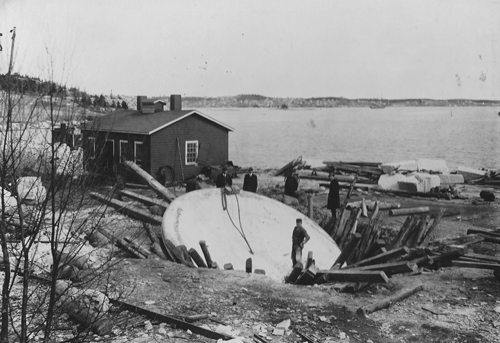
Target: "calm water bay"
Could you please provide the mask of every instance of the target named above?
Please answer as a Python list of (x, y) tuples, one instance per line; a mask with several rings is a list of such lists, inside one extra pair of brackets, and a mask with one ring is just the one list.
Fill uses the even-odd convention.
[(229, 157), (235, 165), (247, 167), (254, 166), (262, 168), (282, 166), (300, 155), (312, 166), (321, 166), (323, 161), (349, 161), (392, 162), (422, 158), (445, 159), (451, 171), (459, 166), (493, 168), (500, 168), (500, 118), (497, 108), (481, 107), (423, 107), (393, 108), (381, 109), (355, 108), (293, 109), (286, 110), (257, 108), (215, 109), (209, 108), (201, 109), (202, 112), (233, 127), (235, 131), (229, 134)]

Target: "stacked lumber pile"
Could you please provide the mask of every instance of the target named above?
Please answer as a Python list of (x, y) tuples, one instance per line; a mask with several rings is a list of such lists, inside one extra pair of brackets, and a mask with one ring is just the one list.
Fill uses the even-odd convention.
[[(370, 283), (387, 283), (390, 277), (397, 274), (416, 275), (422, 272), (423, 268), (435, 270), (441, 267), (458, 267), (484, 269), (492, 270), (496, 278), (500, 280), (500, 257), (473, 253), (469, 253), (469, 246), (483, 241), (500, 244), (500, 232), (475, 229), (470, 229), (465, 236), (429, 241), (444, 214), (443, 209), (434, 217), (424, 214), (410, 214), (406, 219), (397, 235), (389, 242), (379, 239), (380, 229), (380, 218), (374, 218), (362, 229), (351, 232), (346, 240), (340, 240), (342, 252), (329, 270), (321, 270), (316, 267), (312, 258), (312, 252), (309, 252), (308, 261), (305, 266), (298, 262), (290, 274), (285, 278), (285, 282), (302, 285), (310, 285), (328, 283), (336, 283), (338, 290), (351, 291), (356, 291)], [(352, 215), (351, 219), (355, 219), (357, 215)], [(343, 267), (346, 262), (347, 266)]]
[(327, 172), (333, 172), (334, 170), (342, 172), (345, 175), (357, 175), (359, 181), (366, 183), (377, 183), (378, 179), (383, 173), (379, 166), (383, 163), (375, 162), (353, 162), (331, 161), (324, 161), (325, 167), (316, 169)]

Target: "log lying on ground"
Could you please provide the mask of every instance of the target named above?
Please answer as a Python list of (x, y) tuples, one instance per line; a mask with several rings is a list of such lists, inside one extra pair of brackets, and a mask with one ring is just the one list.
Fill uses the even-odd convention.
[(494, 263), (480, 263), (468, 261), (462, 261), (452, 260), (451, 262), (451, 266), (456, 267), (470, 268), (479, 269), (485, 269), (492, 270), (498, 272), (500, 272), (500, 264)]
[(97, 231), (101, 233), (113, 244), (124, 251), (128, 253), (136, 258), (144, 259), (147, 257), (142, 254), (138, 252), (138, 250), (133, 247), (129, 246), (131, 245), (123, 239), (115, 237), (112, 233), (107, 230), (103, 228), (98, 228)]
[(217, 340), (221, 339), (225, 341), (226, 340), (232, 340), (234, 337), (224, 334), (213, 331), (191, 324), (179, 319), (143, 308), (127, 303), (117, 300), (111, 300), (111, 303), (115, 304), (131, 312), (140, 314), (146, 316), (152, 320), (157, 320), (169, 324), (173, 325), (178, 328), (184, 330), (189, 330), (194, 333), (212, 339)]
[(464, 256), (464, 257), (469, 258), (486, 261), (498, 263), (500, 263), (500, 257), (487, 255), (482, 254), (470, 253), (466, 253)]
[(123, 161), (124, 165), (125, 165), (131, 169), (139, 176), (148, 183), (151, 189), (161, 196), (169, 203), (173, 201), (176, 197), (175, 195), (162, 185), (153, 177), (148, 173), (138, 166), (138, 165), (131, 161)]
[(486, 230), (478, 229), (468, 229), (467, 231), (467, 235), (476, 234), (485, 235), (500, 238), (500, 233)]
[(359, 315), (364, 316), (368, 314), (382, 309), (387, 308), (394, 304), (396, 302), (406, 298), (423, 289), (423, 285), (420, 284), (406, 289), (401, 290), (394, 294), (380, 301), (370, 305), (368, 305), (358, 308), (357, 313)]
[(401, 247), (372, 257), (359, 261), (358, 262), (348, 266), (347, 268), (353, 268), (357, 267), (370, 265), (383, 263), (392, 260), (396, 259), (410, 252), (410, 249), (406, 247)]
[(413, 263), (406, 261), (398, 261), (400, 262), (395, 262), (379, 264), (371, 265), (364, 266), (347, 269), (348, 270), (377, 270), (384, 271), (386, 275), (390, 276), (391, 275), (411, 272), (415, 272), (418, 267), (415, 263)]
[(95, 192), (90, 192), (90, 197), (94, 199), (98, 200), (114, 208), (119, 212), (144, 222), (149, 223), (156, 225), (161, 225), (163, 218), (159, 216), (153, 215), (141, 209), (135, 207), (129, 204), (107, 196), (105, 196)]
[(151, 253), (149, 250), (143, 248), (138, 244), (137, 244), (129, 237), (124, 237), (124, 241), (128, 243), (131, 248), (135, 250), (146, 258), (150, 258), (148, 257), (152, 254)]
[[(107, 335), (111, 333), (114, 322), (105, 315), (106, 309), (102, 305), (101, 309), (95, 309), (90, 307), (91, 302), (83, 298), (88, 296), (61, 280), (57, 280), (55, 289), (61, 309), (65, 312), (72, 318), (81, 324), (86, 328), (90, 327), (93, 332), (99, 335)], [(105, 295), (101, 293), (101, 294), (101, 298), (106, 299)], [(101, 292), (96, 291), (92, 291), (96, 294)]]
[(126, 190), (120, 190), (119, 193), (120, 194), (132, 199), (140, 202), (148, 206), (153, 206), (153, 205), (162, 207), (164, 210), (168, 207), (168, 203), (167, 202), (160, 199), (157, 199), (138, 194), (137, 193)]
[(447, 245), (471, 245), (480, 242), (484, 241), (485, 239), (484, 237), (476, 234), (472, 234), (470, 235), (457, 237), (455, 238), (449, 238), (432, 241), (430, 245), (435, 246), (439, 248), (441, 248)]
[(357, 270), (353, 269), (343, 269), (339, 270), (319, 270), (316, 274), (319, 276), (315, 279), (317, 280), (321, 274), (323, 278), (326, 282), (358, 282), (381, 283), (385, 283), (389, 282), (389, 279), (384, 271), (379, 271)]
[(400, 216), (414, 214), (425, 214), (430, 212), (430, 208), (428, 207), (417, 207), (413, 208), (407, 208), (393, 209), (389, 210), (389, 215), (392, 216)]

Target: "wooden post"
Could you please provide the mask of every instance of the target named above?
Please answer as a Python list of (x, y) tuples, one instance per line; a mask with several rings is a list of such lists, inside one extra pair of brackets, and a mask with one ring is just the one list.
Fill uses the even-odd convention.
[(313, 203), (313, 198), (314, 197), (310, 196), (308, 198), (308, 214), (309, 218), (314, 220), (314, 216)]
[(194, 261), (198, 267), (203, 268), (207, 268), (207, 266), (205, 262), (199, 254), (194, 248), (191, 248), (188, 250), (189, 254)]
[(206, 261), (207, 266), (210, 268), (214, 268), (212, 259), (205, 241), (204, 240), (200, 240), (199, 243)]
[(386, 283), (390, 281), (386, 274), (382, 271), (353, 270), (349, 269), (342, 269), (340, 270), (319, 270), (317, 274), (324, 274), (324, 279), (328, 282), (336, 281), (339, 282), (358, 282), (381, 283)]
[(407, 289), (404, 289), (380, 301), (370, 305), (368, 305), (358, 308), (357, 312), (359, 316), (360, 315), (364, 316), (367, 314), (389, 307), (398, 301), (406, 298), (419, 291), (423, 289), (423, 285), (420, 284)]
[(176, 197), (175, 195), (162, 185), (153, 177), (133, 162), (131, 161), (124, 161), (123, 163), (128, 167), (134, 171), (140, 177), (147, 182), (151, 189), (161, 196), (169, 203), (173, 201)]
[(302, 271), (303, 269), (303, 265), (301, 262), (297, 262), (294, 267), (292, 271), (288, 277), (287, 280), (289, 283), (295, 283), (298, 277)]
[(248, 258), (246, 261), (246, 273), (252, 273), (252, 258)]
[(308, 254), (305, 267), (306, 268), (303, 268), (307, 270), (313, 263), (313, 252), (311, 251), (309, 251)]
[(177, 247), (181, 253), (184, 259), (189, 267), (195, 267), (195, 266), (187, 249), (185, 245), (179, 245)]

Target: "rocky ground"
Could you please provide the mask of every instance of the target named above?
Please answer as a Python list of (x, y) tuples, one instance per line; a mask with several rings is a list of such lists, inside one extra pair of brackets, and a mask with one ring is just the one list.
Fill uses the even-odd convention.
[[(450, 267), (437, 270), (424, 270), (418, 275), (393, 276), (388, 284), (373, 284), (354, 294), (337, 292), (332, 284), (317, 286), (299, 286), (276, 282), (264, 275), (244, 273), (244, 266), (235, 266), (235, 271), (192, 268), (162, 260), (123, 258), (113, 270), (112, 277), (102, 281), (126, 296), (126, 302), (163, 314), (174, 316), (187, 316), (205, 313), (209, 317), (193, 324), (238, 338), (244, 342), (305, 342), (304, 334), (313, 342), (498, 342), (500, 335), (500, 283), (489, 270)], [(472, 205), (482, 188), (475, 186), (464, 186), (459, 188), (466, 199), (438, 200), (407, 198), (357, 191), (353, 195), (353, 202), (362, 198), (401, 203), (401, 207), (430, 206), (433, 212), (443, 206), (449, 215), (442, 220), (434, 238), (463, 236), (470, 227), (500, 229), (500, 202), (482, 205)], [(144, 317), (136, 317), (129, 322), (115, 327), (111, 335), (89, 337), (87, 341), (136, 342), (210, 342), (214, 340)], [(378, 301), (400, 289), (422, 283), (424, 289), (389, 308), (372, 313), (365, 317), (356, 314), (356, 308)], [(141, 223), (109, 210), (106, 216), (107, 225), (147, 243), (147, 236), (142, 231)], [(282, 192), (283, 177), (272, 177), (272, 171), (258, 171), (260, 192), (273, 196)], [(316, 220), (320, 221), (327, 211), (322, 208), (326, 202), (327, 191), (318, 187), (317, 182), (302, 180), (301, 187), (309, 190), (313, 189)], [(474, 252), (499, 256), (497, 244), (480, 242), (470, 247)], [(403, 219), (396, 217), (386, 217), (386, 227), (399, 227)], [(277, 323), (290, 319), (290, 325), (284, 333), (275, 330)], [(111, 313), (116, 318), (121, 318), (131, 313), (112, 308)], [(58, 341), (72, 338), (73, 332), (58, 332)], [(307, 206), (303, 202), (297, 209), (305, 213)], [(234, 179), (234, 184), (241, 187), (241, 177)], [(182, 194), (179, 187), (175, 192)], [(498, 199), (500, 191), (495, 190)]]

